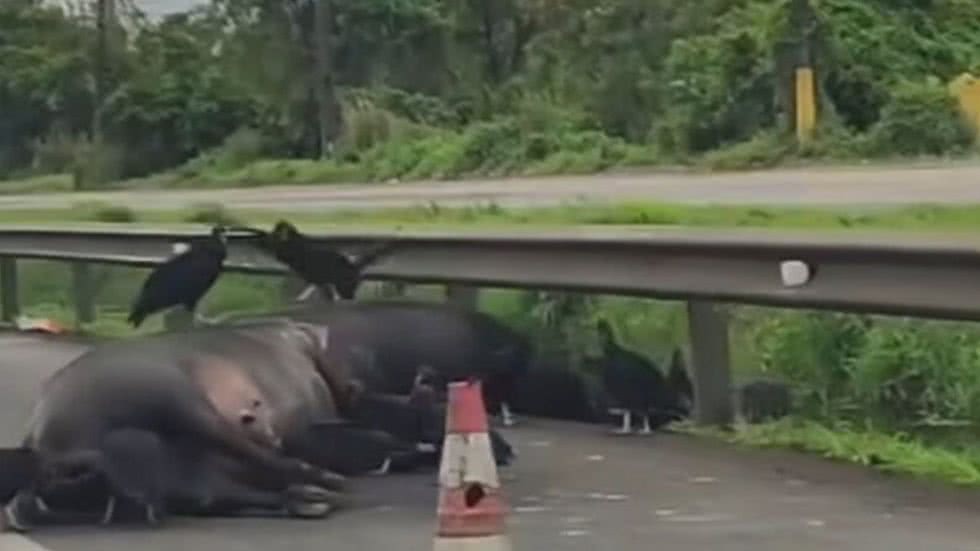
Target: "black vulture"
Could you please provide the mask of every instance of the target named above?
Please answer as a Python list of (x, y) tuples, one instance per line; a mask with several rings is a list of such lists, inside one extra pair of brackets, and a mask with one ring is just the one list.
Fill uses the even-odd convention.
[(618, 343), (609, 322), (600, 319), (597, 326), (603, 352), (600, 363), (602, 383), (607, 393), (618, 410), (610, 411), (623, 413), (623, 426), (617, 432), (627, 434), (631, 432), (631, 421), (633, 414), (643, 417), (642, 434), (650, 434), (653, 429), (680, 418), (682, 414), (679, 394), (654, 364), (640, 355), (624, 348)]
[(214, 226), (209, 237), (192, 243), (187, 250), (171, 258), (154, 269), (145, 281), (139, 296), (132, 307), (128, 320), (134, 327), (139, 327), (146, 317), (173, 306), (182, 305), (191, 313), (195, 311), (197, 304), (203, 296), (213, 285), (221, 273), (223, 263), (227, 255), (226, 240), (226, 227)]
[(531, 367), (517, 389), (514, 401), (514, 410), (525, 415), (592, 423), (604, 419), (606, 415), (600, 415), (596, 402), (596, 397), (585, 376), (576, 370), (544, 359), (536, 363)]
[(316, 243), (303, 234), (292, 224), (284, 220), (279, 220), (271, 231), (256, 242), (258, 246), (271, 254), (309, 284), (319, 288), (325, 297), (333, 297), (333, 293), (327, 292), (330, 288), (341, 298), (349, 300), (354, 298), (359, 283), (362, 270), (391, 248), (391, 245), (384, 245), (360, 258), (352, 259), (328, 246)]
[(791, 412), (792, 400), (790, 387), (783, 382), (763, 379), (758, 379), (740, 385), (736, 390), (736, 404), (738, 410), (747, 423), (758, 423), (783, 418)]

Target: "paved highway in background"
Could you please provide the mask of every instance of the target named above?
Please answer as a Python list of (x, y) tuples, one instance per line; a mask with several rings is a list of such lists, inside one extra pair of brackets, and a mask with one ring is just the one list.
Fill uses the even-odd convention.
[[(980, 497), (975, 490), (960, 490), (881, 475), (858, 468), (789, 453), (738, 450), (718, 443), (669, 434), (627, 437), (610, 436), (600, 427), (530, 419), (518, 427), (504, 431), (520, 453), (516, 465), (501, 472), (511, 511), (508, 523), (515, 550), (699, 551), (710, 549), (721, 551), (868, 551), (975, 550), (980, 537)], [(27, 539), (10, 534), (0, 535), (1, 551), (172, 551), (176, 549), (220, 551), (352, 551), (394, 549), (412, 551), (431, 550), (436, 496), (433, 473), (362, 479), (355, 486), (358, 497), (355, 507), (324, 520), (258, 519), (171, 519), (165, 527), (149, 528), (138, 525), (58, 527), (36, 532)], [(16, 445), (43, 379), (85, 350), (81, 345), (17, 335), (0, 336), (0, 445)]]
[(715, 174), (673, 173), (633, 173), (532, 178), (346, 185), (284, 186), (214, 190), (161, 190), (17, 195), (0, 195), (0, 209), (68, 208), (81, 201), (103, 201), (136, 209), (177, 209), (203, 203), (220, 203), (230, 208), (288, 210), (368, 209), (422, 205), (435, 202), (442, 206), (457, 206), (493, 202), (506, 207), (552, 205), (581, 201), (611, 202), (641, 200), (651, 200), (692, 204), (737, 204), (857, 206), (898, 205), (928, 202), (949, 204), (980, 203), (980, 165), (957, 165), (880, 168), (829, 168), (793, 169)]

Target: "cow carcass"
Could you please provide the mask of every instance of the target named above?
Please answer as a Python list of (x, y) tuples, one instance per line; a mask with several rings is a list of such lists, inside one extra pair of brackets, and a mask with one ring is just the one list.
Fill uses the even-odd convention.
[(430, 382), (442, 395), (446, 383), (475, 377), (483, 380), (484, 396), (489, 412), (503, 413), (505, 424), (510, 424), (509, 404), (513, 402), (517, 387), (527, 370), (533, 350), (527, 338), (488, 315), (451, 305), (406, 301), (363, 301), (335, 303), (323, 306), (300, 308), (276, 314), (294, 320), (328, 326), (330, 330), (329, 357), (333, 364), (348, 366), (351, 375), (361, 381), (370, 391), (406, 395), (411, 392), (421, 369), (426, 368), (435, 376)]
[(352, 474), (377, 468), (405, 446), (385, 446), (383, 437), (352, 452), (344, 439), (354, 438), (354, 444), (373, 441), (371, 431), (337, 430), (348, 425), (342, 416), (351, 387), (348, 377), (329, 362), (330, 329), (323, 325), (270, 321), (171, 333), (98, 345), (59, 370), (44, 385), (21, 446), (36, 456), (38, 473), (5, 509), (8, 524), (20, 529), (55, 516), (55, 511), (95, 514), (110, 522), (117, 501), (133, 502), (146, 509), (147, 519), (156, 520), (160, 508), (183, 514), (230, 514), (253, 509), (304, 516), (321, 516), (344, 502), (344, 477), (332, 471), (338, 464)]

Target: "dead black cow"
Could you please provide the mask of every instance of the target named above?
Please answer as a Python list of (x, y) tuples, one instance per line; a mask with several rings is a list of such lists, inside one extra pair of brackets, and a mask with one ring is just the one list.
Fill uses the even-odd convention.
[(482, 381), (486, 406), (491, 413), (503, 413), (505, 424), (509, 424), (509, 407), (526, 372), (531, 355), (531, 345), (525, 337), (488, 315), (449, 305), (404, 301), (366, 301), (336, 303), (320, 308), (313, 308), (287, 313), (290, 318), (329, 326), (329, 358), (338, 364), (352, 366), (354, 377), (364, 382), (368, 390), (376, 393), (407, 395), (412, 391), (421, 367), (431, 368), (430, 383), (442, 397), (448, 382), (477, 378)]

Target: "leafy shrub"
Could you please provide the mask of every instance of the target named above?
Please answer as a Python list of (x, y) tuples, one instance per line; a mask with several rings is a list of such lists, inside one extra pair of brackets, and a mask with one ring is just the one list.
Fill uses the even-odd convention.
[(852, 374), (850, 370), (853, 360), (861, 353), (866, 335), (866, 324), (863, 319), (852, 315), (829, 313), (787, 313), (762, 319), (749, 338), (755, 341), (760, 353), (761, 368), (764, 373), (776, 375), (794, 383), (795, 400), (807, 414), (821, 417), (829, 417), (853, 410)]
[(91, 217), (94, 221), (109, 223), (132, 223), (137, 221), (136, 213), (128, 207), (119, 205), (107, 205), (96, 210)]
[(227, 137), (221, 146), (211, 152), (210, 156), (213, 160), (212, 165), (217, 168), (222, 169), (236, 168), (257, 160), (268, 154), (271, 147), (268, 141), (259, 130), (248, 128), (241, 128)]
[(703, 163), (711, 169), (720, 170), (733, 170), (762, 168), (774, 166), (787, 157), (793, 150), (795, 143), (793, 138), (785, 133), (774, 131), (765, 131), (757, 134), (751, 140), (707, 153), (703, 159)]
[(827, 159), (860, 159), (874, 154), (874, 148), (870, 137), (865, 133), (857, 133), (839, 124), (824, 124), (816, 129), (815, 137), (808, 142), (797, 146), (797, 155), (802, 158)]
[(68, 133), (59, 127), (54, 127), (46, 136), (35, 141), (33, 147), (34, 156), (31, 169), (36, 173), (59, 173), (71, 171), (75, 163), (79, 142)]
[(880, 119), (871, 130), (872, 141), (878, 153), (897, 155), (919, 155), (924, 154), (941, 155), (959, 152), (971, 145), (976, 137), (958, 110), (956, 101), (938, 80), (931, 79), (924, 82), (904, 81), (895, 86), (890, 100), (883, 108)]
[(203, 203), (193, 207), (189, 213), (181, 219), (185, 222), (209, 225), (239, 225), (243, 223), (240, 220), (227, 211), (223, 205), (212, 203)]
[(101, 201), (83, 201), (73, 205), (72, 209), (77, 212), (81, 213), (81, 218), (87, 220), (108, 223), (132, 223), (137, 221), (137, 213), (128, 207), (120, 205), (115, 205)]
[(904, 427), (953, 422), (980, 423), (980, 333), (969, 327), (950, 323), (888, 320), (877, 324), (868, 331), (860, 354), (853, 361), (853, 390), (864, 411), (872, 413), (889, 424)]
[(86, 140), (80, 139), (76, 148), (72, 172), (75, 190), (97, 189), (120, 179), (124, 165), (125, 153), (123, 148), (106, 142), (98, 143)]
[(309, 160), (263, 160), (250, 163), (239, 170), (222, 175), (214, 175), (206, 179), (212, 182), (228, 185), (258, 186), (265, 185), (296, 184), (323, 184), (358, 181), (364, 178), (356, 165), (328, 160), (321, 161)]

